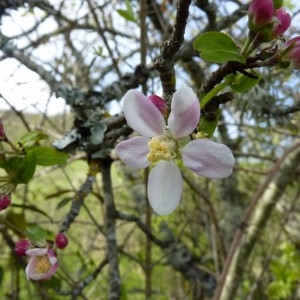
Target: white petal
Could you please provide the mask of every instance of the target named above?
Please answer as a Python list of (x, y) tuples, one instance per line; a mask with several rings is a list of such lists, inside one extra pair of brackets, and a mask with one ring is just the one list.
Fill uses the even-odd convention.
[(168, 119), (168, 125), (172, 133), (175, 138), (179, 138), (187, 136), (192, 133), (197, 126), (199, 122), (200, 114), (200, 106), (198, 98), (194, 92), (190, 87), (184, 87), (174, 93), (171, 105), (171, 112)]
[(179, 168), (172, 162), (165, 161), (161, 161), (150, 171), (148, 181), (148, 195), (150, 204), (153, 209), (157, 214), (161, 215), (165, 215), (169, 214), (175, 210), (179, 203), (181, 197), (183, 182), (181, 174)]
[(49, 261), (51, 265), (55, 265), (58, 261), (56, 257), (49, 257)]
[(234, 158), (232, 153), (230, 149), (225, 145), (216, 143), (211, 141), (207, 139), (201, 139), (199, 140), (194, 140), (188, 143), (184, 148), (180, 150), (183, 160), (183, 164), (194, 172), (198, 175), (204, 176), (210, 178), (224, 178), (229, 176), (232, 172), (233, 167), (234, 163)]
[(163, 116), (159, 110), (145, 95), (138, 91), (134, 90), (129, 90), (123, 98), (123, 111), (128, 124), (130, 127), (141, 135), (149, 138), (155, 136), (163, 134), (166, 127), (166, 123)]
[(134, 168), (142, 169), (148, 167), (150, 163), (147, 159), (147, 155), (149, 152), (148, 144), (149, 138), (138, 136), (129, 139), (125, 141), (123, 141), (116, 146), (116, 150), (117, 154), (124, 163)]
[(26, 279), (37, 280), (41, 280), (45, 279), (46, 275), (46, 273), (33, 273), (28, 275), (30, 276)]

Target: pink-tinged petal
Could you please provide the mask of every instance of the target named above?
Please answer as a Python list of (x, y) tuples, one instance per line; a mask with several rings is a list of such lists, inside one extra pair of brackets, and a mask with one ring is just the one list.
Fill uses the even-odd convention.
[(153, 209), (157, 214), (162, 215), (166, 215), (172, 213), (178, 205), (180, 200), (182, 191), (183, 183), (182, 177), (179, 169), (173, 162), (165, 161), (161, 161), (150, 171), (148, 181), (148, 195), (150, 204)]
[(58, 262), (56, 262), (45, 275), (44, 279), (48, 279), (55, 273), (59, 266)]
[(47, 252), (50, 264), (53, 265), (55, 265), (56, 264), (58, 260), (57, 259), (56, 253), (51, 249), (49, 248)]
[(198, 98), (194, 92), (190, 87), (184, 87), (174, 93), (171, 105), (171, 112), (168, 119), (168, 125), (174, 137), (175, 138), (179, 138), (187, 136), (192, 133), (197, 126), (199, 121), (200, 115), (200, 107)]
[(143, 169), (149, 166), (150, 163), (147, 159), (147, 155), (149, 152), (148, 144), (149, 140), (149, 138), (138, 136), (129, 139), (125, 141), (120, 142), (116, 147), (116, 150), (117, 154), (124, 163), (134, 168)]
[(276, 24), (275, 22), (275, 26), (273, 30), (273, 36), (275, 37), (282, 34), (290, 27), (291, 23), (291, 18), (290, 14), (285, 11), (283, 8), (276, 10), (275, 15), (276, 19), (278, 20)]
[(48, 250), (47, 248), (34, 248), (30, 249), (25, 252), (26, 254), (26, 255), (35, 257), (36, 256), (42, 256), (46, 254), (47, 254)]
[(138, 91), (134, 90), (129, 90), (123, 98), (123, 111), (128, 124), (130, 127), (141, 135), (149, 138), (155, 136), (163, 134), (166, 127), (166, 124), (163, 116), (159, 110), (145, 95)]
[(189, 142), (185, 147), (180, 150), (183, 160), (183, 164), (197, 174), (206, 177), (215, 179), (228, 177), (232, 172), (233, 167), (234, 163), (234, 158), (232, 153), (230, 149), (225, 145), (216, 143), (211, 141), (207, 139), (201, 139), (199, 140), (194, 140)]

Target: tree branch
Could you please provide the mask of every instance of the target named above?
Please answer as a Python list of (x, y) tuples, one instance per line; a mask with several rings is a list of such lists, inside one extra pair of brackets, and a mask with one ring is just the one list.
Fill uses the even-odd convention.
[[(230, 297), (235, 293), (234, 288), (235, 285), (234, 280), (237, 275), (239, 276), (239, 282), (245, 270), (245, 263), (249, 257), (261, 233), (257, 233), (264, 228), (276, 204), (284, 192), (286, 187), (291, 183), (291, 178), (298, 172), (297, 165), (299, 168), (300, 156), (300, 143), (299, 141), (289, 148), (274, 165), (266, 179), (261, 185), (247, 208), (241, 221), (241, 226), (237, 230), (231, 245), (217, 289), (213, 300), (228, 299), (235, 299)], [(251, 226), (245, 230), (245, 226), (252, 224)]]
[(111, 165), (112, 161), (110, 159), (106, 159), (101, 162), (102, 185), (103, 191), (103, 197), (105, 210), (106, 220), (106, 229), (107, 251), (107, 255), (109, 266), (109, 291), (108, 300), (116, 300), (120, 299), (121, 295), (121, 281), (119, 271), (118, 248), (116, 238), (116, 215), (117, 217), (114, 201), (111, 178)]
[(189, 7), (191, 3), (191, 0), (179, 0), (178, 5), (175, 26), (174, 24), (174, 29), (170, 37), (167, 41), (163, 43), (160, 50), (161, 54), (156, 58), (154, 63), (156, 68), (159, 72), (162, 84), (164, 96), (166, 101), (170, 102), (172, 96), (175, 91), (175, 86), (176, 82), (174, 64), (174, 56), (178, 51), (184, 39), (185, 29), (189, 12)]

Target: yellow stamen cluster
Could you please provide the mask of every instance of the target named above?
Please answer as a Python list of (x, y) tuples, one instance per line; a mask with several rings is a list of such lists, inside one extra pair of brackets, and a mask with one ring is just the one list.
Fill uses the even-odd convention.
[(148, 146), (150, 151), (147, 156), (147, 158), (150, 162), (154, 163), (160, 160), (170, 160), (172, 157), (174, 146), (174, 141), (167, 138), (163, 136), (158, 136), (160, 137), (154, 137), (148, 142)]
[(37, 256), (36, 259), (37, 259), (36, 264), (36, 272), (39, 273), (46, 273), (50, 270), (51, 266), (50, 262), (49, 261), (48, 255), (44, 255), (42, 256)]

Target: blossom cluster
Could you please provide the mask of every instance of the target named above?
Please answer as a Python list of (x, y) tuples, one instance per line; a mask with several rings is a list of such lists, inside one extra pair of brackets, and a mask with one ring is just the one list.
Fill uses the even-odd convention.
[(16, 243), (14, 251), (19, 256), (28, 256), (29, 260), (28, 264), (25, 270), (27, 279), (36, 280), (45, 280), (50, 278), (55, 273), (59, 266), (56, 249), (61, 249), (65, 248), (68, 244), (68, 239), (64, 234), (60, 233), (56, 235), (55, 242), (48, 243), (47, 241), (44, 245), (37, 247), (29, 240), (25, 239), (20, 240)]
[(194, 132), (199, 122), (200, 114), (199, 99), (191, 88), (185, 86), (173, 94), (170, 113), (166, 121), (166, 107), (163, 100), (157, 96), (147, 97), (137, 90), (129, 90), (123, 98), (123, 112), (129, 126), (139, 134), (119, 143), (116, 148), (116, 152), (122, 161), (133, 168), (142, 169), (152, 167), (149, 173), (147, 191), (150, 204), (155, 212), (160, 215), (167, 215), (174, 211), (180, 200), (183, 188), (183, 179), (177, 163), (181, 160), (183, 165), (198, 175), (214, 179), (227, 177), (232, 173), (234, 158), (230, 149), (225, 145), (216, 143), (208, 139), (198, 139)]
[(289, 27), (291, 23), (291, 19), (290, 15), (286, 12), (284, 8), (275, 9), (273, 0), (253, 0), (250, 4), (248, 9), (249, 19), (248, 23), (249, 27), (252, 32), (259, 32), (263, 38), (268, 39), (272, 39), (277, 36), (283, 34)]
[[(290, 14), (286, 12), (284, 8), (281, 8), (283, 1), (264, 0), (252, 0), (249, 6), (248, 11), (249, 19), (248, 24), (250, 31), (250, 35), (255, 37), (256, 40), (260, 42), (267, 42), (272, 40), (281, 35), (290, 27), (291, 23), (291, 18)], [(292, 40), (287, 41), (283, 48), (279, 50), (277, 58), (280, 66), (285, 67), (292, 63), (296, 68), (300, 68), (300, 36), (290, 39)]]

